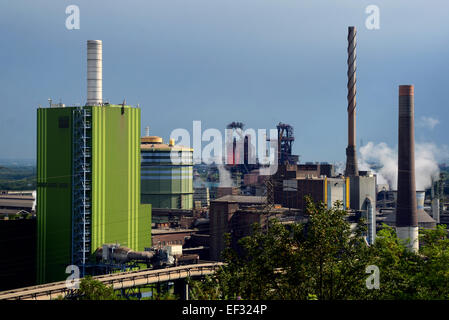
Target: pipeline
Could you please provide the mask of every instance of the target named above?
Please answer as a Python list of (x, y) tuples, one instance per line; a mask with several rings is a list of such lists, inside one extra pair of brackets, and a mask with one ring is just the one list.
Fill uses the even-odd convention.
[[(121, 263), (125, 263), (134, 260), (146, 262), (150, 262), (154, 257), (155, 253), (151, 251), (135, 251), (129, 248), (120, 246), (112, 249), (110, 254), (108, 252), (108, 257), (117, 261)], [(96, 250), (95, 254), (98, 261), (103, 259), (103, 248), (101, 247)]]

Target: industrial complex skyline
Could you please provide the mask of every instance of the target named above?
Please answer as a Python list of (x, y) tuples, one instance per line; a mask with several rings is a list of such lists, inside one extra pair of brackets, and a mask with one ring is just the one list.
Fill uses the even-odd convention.
[[(191, 130), (192, 121), (201, 120), (204, 128), (215, 128), (224, 131), (226, 124), (237, 118), (252, 128), (270, 128), (288, 115), (289, 123), (295, 127), (296, 139), (293, 152), (301, 156), (300, 161), (344, 161), (346, 140), (345, 110), (347, 106), (345, 78), (347, 25), (355, 25), (358, 31), (357, 108), (357, 144), (360, 151), (360, 141), (388, 144), (394, 150), (396, 146), (397, 86), (404, 83), (414, 84), (419, 92), (416, 96), (416, 143), (431, 142), (444, 148), (444, 124), (449, 116), (445, 103), (445, 88), (449, 75), (444, 58), (449, 52), (448, 36), (449, 28), (441, 23), (449, 7), (444, 1), (419, 2), (401, 1), (394, 2), (377, 1), (380, 11), (380, 30), (368, 30), (365, 26), (367, 1), (357, 3), (346, 1), (337, 5), (330, 1), (315, 3), (290, 2), (287, 6), (267, 1), (245, 1), (238, 4), (219, 2), (209, 5), (204, 1), (170, 4), (157, 1), (145, 3), (130, 1), (126, 7), (115, 5), (103, 6), (102, 2), (79, 1), (81, 26), (79, 30), (66, 30), (65, 25), (67, 2), (42, 1), (36, 4), (17, 0), (13, 4), (1, 4), (0, 17), (8, 29), (5, 39), (10, 48), (0, 54), (5, 63), (0, 78), (0, 92), (4, 100), (0, 128), (0, 134), (10, 138), (0, 140), (1, 158), (36, 158), (36, 141), (32, 138), (36, 129), (35, 109), (39, 104), (46, 107), (48, 98), (70, 105), (84, 105), (86, 101), (83, 59), (77, 58), (85, 54), (83, 47), (85, 39), (103, 39), (105, 48), (104, 98), (114, 103), (139, 104), (142, 110), (142, 127), (150, 126), (151, 132), (167, 138), (176, 127)], [(121, 21), (112, 25), (109, 21)]]
[[(449, 5), (434, 0), (434, 5), (405, 2), (343, 0), (336, 5), (327, 0), (318, 2), (247, 0), (242, 2), (190, 0), (115, 3), (79, 1), (57, 3), (44, 0), (37, 6), (20, 0), (9, 6), (0, 5), (0, 27), (5, 26), (5, 50), (0, 51), (0, 93), (5, 98), (0, 123), (0, 296), (0, 300), (221, 300), (260, 302), (279, 300), (449, 300), (449, 145), (445, 125), (448, 116), (446, 93), (449, 69), (444, 59), (449, 51), (449, 28), (436, 21), (446, 18)], [(184, 306), (181, 315), (215, 314), (216, 309), (194, 309)], [(228, 304), (225, 314), (235, 314), (237, 304)], [(252, 305), (247, 314), (260, 314)]]

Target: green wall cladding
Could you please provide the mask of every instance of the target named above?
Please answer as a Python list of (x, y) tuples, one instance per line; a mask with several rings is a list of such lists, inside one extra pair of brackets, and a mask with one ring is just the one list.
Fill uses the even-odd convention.
[[(92, 109), (92, 143), (91, 240), (91, 254), (105, 243), (117, 243), (139, 251), (151, 246), (151, 205), (140, 205), (140, 108), (110, 105), (105, 106), (86, 107)], [(72, 204), (71, 176), (72, 172), (72, 114), (74, 108), (50, 108), (38, 109), (38, 129), (37, 156), (38, 181), (42, 186), (37, 188), (38, 246), (38, 283), (64, 280), (69, 274), (65, 274), (65, 268), (71, 264), (71, 246), (72, 228), (71, 224)], [(60, 117), (69, 117), (69, 128), (59, 128)], [(54, 187), (48, 182), (55, 183), (59, 187)]]
[[(71, 256), (71, 187), (72, 165), (72, 108), (38, 108), (37, 113), (37, 226), (38, 230), (37, 259), (37, 278), (39, 283), (57, 281), (64, 278), (66, 266), (70, 264)], [(68, 127), (59, 124), (60, 121), (68, 123)]]
[(104, 243), (118, 243), (136, 250), (142, 250), (150, 245), (150, 239), (138, 236), (142, 234), (150, 235), (151, 229), (151, 223), (150, 210), (141, 210), (140, 205), (140, 109), (126, 107), (123, 116), (121, 106), (109, 106), (107, 107), (92, 107), (92, 242), (91, 249), (92, 253)]

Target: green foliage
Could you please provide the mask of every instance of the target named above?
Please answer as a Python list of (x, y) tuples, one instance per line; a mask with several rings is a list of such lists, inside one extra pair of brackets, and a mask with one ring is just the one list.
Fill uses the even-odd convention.
[(176, 295), (171, 292), (167, 292), (159, 293), (155, 292), (152, 298), (150, 299), (155, 300), (179, 300), (179, 296)]
[(92, 278), (91, 276), (87, 276), (80, 281), (80, 287), (78, 291), (78, 300), (123, 300), (118, 296), (116, 295), (112, 287), (107, 286), (101, 282)]
[(0, 190), (32, 190), (36, 188), (36, 171), (35, 167), (25, 166), (2, 166), (0, 169)]
[[(421, 234), (421, 247), (418, 254), (409, 251), (397, 237), (394, 229), (384, 225), (383, 229), (379, 231), (374, 245), (368, 247), (363, 236), (367, 228), (363, 220), (353, 230), (345, 218), (347, 214), (339, 202), (330, 210), (323, 203), (316, 204), (307, 198), (307, 213), (310, 219), (307, 224), (284, 225), (274, 219), (270, 222), (268, 230), (263, 230), (255, 224), (252, 235), (239, 240), (245, 253), (239, 255), (229, 247), (231, 242), (228, 235), (227, 240), (228, 246), (222, 255), (226, 264), (218, 272), (202, 281), (191, 281), (191, 299), (292, 299), (309, 300), (356, 299), (449, 299), (449, 241), (446, 229), (440, 226), (435, 230), (424, 230)], [(366, 283), (368, 276), (365, 269), (370, 265), (376, 265), (380, 271), (380, 289), (368, 289)]]

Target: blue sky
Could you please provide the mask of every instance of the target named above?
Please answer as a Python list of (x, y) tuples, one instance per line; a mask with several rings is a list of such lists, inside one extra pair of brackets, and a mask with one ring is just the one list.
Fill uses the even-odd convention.
[[(49, 97), (69, 105), (84, 104), (86, 99), (86, 39), (103, 39), (103, 97), (114, 103), (140, 104), (142, 111), (142, 134), (146, 125), (150, 126), (151, 134), (162, 136), (166, 141), (173, 128), (185, 128), (192, 132), (192, 120), (201, 120), (203, 129), (214, 128), (224, 131), (226, 124), (233, 121), (242, 121), (249, 128), (274, 128), (279, 121), (291, 124), (295, 130), (294, 152), (301, 155), (301, 161), (344, 161), (347, 141), (346, 59), (347, 27), (352, 24), (358, 27), (357, 142), (385, 142), (394, 148), (397, 143), (397, 93), (399, 84), (415, 84), (416, 141), (446, 145), (446, 124), (449, 118), (447, 101), (449, 80), (449, 1), (312, 0), (181, 0), (111, 1), (31, 1), (17, 0), (0, 2), (0, 27), (3, 45), (0, 51), (0, 95), (2, 99), (0, 118), (0, 158), (36, 158), (36, 109), (39, 104), (47, 106)], [(365, 8), (372, 3), (380, 8), (380, 30), (365, 29)], [(67, 30), (65, 8), (72, 3), (80, 7), (80, 30)], [(429, 125), (418, 123), (423, 116)]]

